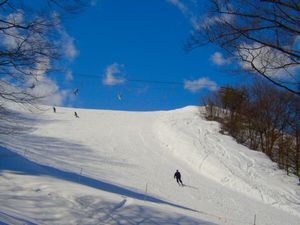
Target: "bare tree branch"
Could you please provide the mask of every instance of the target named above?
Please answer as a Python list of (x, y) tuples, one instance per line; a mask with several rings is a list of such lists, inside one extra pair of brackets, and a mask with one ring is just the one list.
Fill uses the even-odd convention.
[[(289, 92), (300, 95), (300, 1), (287, 0), (283, 1), (279, 0), (210, 0), (211, 8), (207, 11), (207, 15), (203, 21), (197, 27), (191, 36), (187, 44), (187, 50), (192, 50), (210, 42), (215, 44), (224, 49), (226, 53), (233, 56), (242, 62), (249, 63), (243, 69), (248, 72), (253, 72), (264, 77), (275, 85), (284, 89)], [(280, 73), (281, 77), (274, 75)]]
[(85, 7), (87, 1), (81, 0), (63, 0), (59, 1), (53, 0), (41, 0), (37, 6), (33, 6), (31, 1), (13, 0), (0, 0), (0, 95), (0, 129), (6, 127), (5, 120), (7, 113), (3, 114), (4, 103), (10, 102), (29, 105), (34, 105), (39, 102), (50, 94), (43, 91), (37, 91), (38, 85), (46, 85), (49, 81), (48, 74), (52, 71), (56, 69), (63, 55), (62, 48), (62, 27), (60, 20), (59, 14), (67, 14), (79, 12)]

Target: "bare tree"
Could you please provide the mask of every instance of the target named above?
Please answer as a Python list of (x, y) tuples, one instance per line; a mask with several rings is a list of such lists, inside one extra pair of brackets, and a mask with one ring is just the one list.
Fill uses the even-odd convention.
[(261, 75), (274, 84), (295, 94), (300, 95), (300, 1), (296, 0), (210, 0), (211, 6), (201, 24), (198, 25), (192, 35), (187, 45), (188, 51), (210, 42), (216, 44), (226, 51), (224, 52), (239, 60), (243, 70), (249, 72)]
[(202, 101), (202, 105), (205, 105), (206, 114), (206, 118), (209, 120), (218, 120), (224, 112), (223, 113), (222, 105), (218, 92), (215, 91), (210, 93), (207, 96), (203, 97)]
[(297, 175), (300, 176), (300, 98), (295, 98), (293, 99), (293, 103), (291, 106), (291, 110), (290, 108), (291, 114), (289, 122), (289, 128), (290, 128), (289, 132), (294, 136), (294, 140), (292, 145), (294, 150), (292, 154), (293, 156), (291, 165), (292, 164), (293, 165)]
[[(0, 0), (0, 96), (0, 128), (0, 132), (7, 131), (10, 122), (14, 121), (14, 117), (10, 117), (4, 105), (8, 102), (12, 102), (24, 104), (33, 105), (41, 99), (47, 96), (50, 93), (38, 91), (35, 88), (42, 82), (47, 82), (47, 75), (52, 71), (59, 67), (59, 60), (63, 55), (61, 51), (62, 45), (63, 28), (61, 24), (62, 15), (78, 12), (85, 7), (84, 1), (78, 0), (64, 0), (60, 1), (52, 0), (43, 0), (33, 4), (33, 1), (11, 0)], [(12, 128), (16, 127), (13, 124)]]
[(39, 2), (38, 6), (34, 5), (29, 1), (7, 0), (2, 0), (0, 3), (0, 62), (0, 96), (1, 102), (6, 101), (13, 101), (19, 103), (32, 103), (37, 99), (45, 97), (43, 93), (38, 95), (34, 92), (36, 86), (56, 65), (61, 55), (60, 48), (62, 43), (58, 40), (61, 33), (60, 16), (61, 12), (76, 12), (84, 6), (80, 0), (64, 1), (45, 0)]

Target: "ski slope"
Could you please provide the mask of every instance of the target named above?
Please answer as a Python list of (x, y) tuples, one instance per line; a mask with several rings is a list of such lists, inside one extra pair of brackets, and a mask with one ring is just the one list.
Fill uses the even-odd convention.
[[(256, 225), (300, 225), (300, 187), (295, 176), (288, 176), (260, 152), (252, 151), (234, 141), (231, 137), (219, 134), (219, 123), (204, 120), (198, 107), (189, 106), (178, 110), (150, 112), (136, 112), (58, 108), (55, 114), (49, 106), (42, 111), (31, 112), (15, 107), (16, 112), (14, 116), (24, 128), (16, 135), (0, 134), (0, 224), (155, 224), (213, 225), (218, 224), (241, 225), (253, 225), (256, 216)], [(181, 173), (185, 187), (178, 186), (173, 177), (177, 168)], [(80, 118), (73, 117), (75, 109)]]

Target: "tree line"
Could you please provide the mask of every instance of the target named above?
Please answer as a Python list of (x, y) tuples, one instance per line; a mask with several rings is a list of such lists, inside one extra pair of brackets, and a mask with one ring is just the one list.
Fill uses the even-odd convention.
[(221, 132), (232, 136), (240, 143), (254, 150), (260, 151), (266, 154), (270, 159), (278, 164), (279, 168), (284, 169), (288, 174), (293, 173), (300, 176), (300, 97), (291, 93), (279, 89), (272, 85), (261, 80), (257, 80), (250, 86), (239, 86), (235, 87), (231, 86), (222, 87), (218, 91), (211, 93), (203, 99), (206, 109), (206, 113), (207, 119), (218, 121), (222, 124), (222, 128)]

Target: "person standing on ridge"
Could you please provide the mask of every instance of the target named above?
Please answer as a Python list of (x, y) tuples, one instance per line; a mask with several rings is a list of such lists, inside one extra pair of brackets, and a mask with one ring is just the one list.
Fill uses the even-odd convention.
[(79, 119), (79, 117), (76, 111), (75, 110), (74, 115), (77, 119), (78, 117)]
[(183, 183), (181, 179), (181, 175), (179, 171), (177, 169), (174, 175), (174, 179), (175, 177), (177, 182), (180, 186), (180, 183), (183, 187)]

